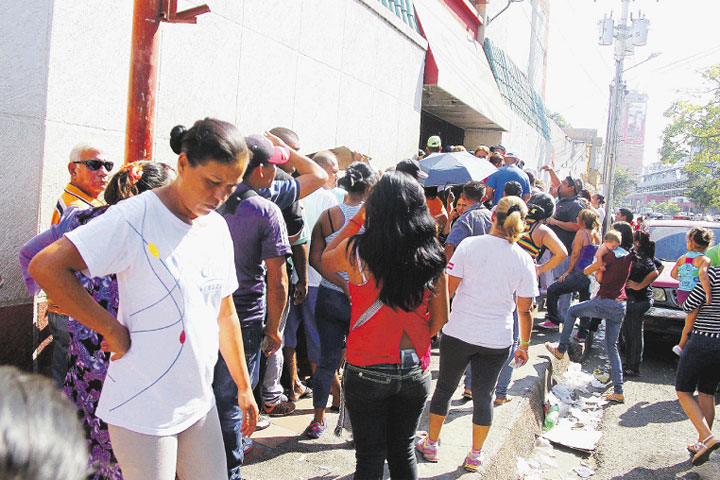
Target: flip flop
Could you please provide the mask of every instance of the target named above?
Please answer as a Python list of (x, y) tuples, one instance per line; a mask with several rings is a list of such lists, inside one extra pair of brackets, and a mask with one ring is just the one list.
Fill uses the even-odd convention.
[[(696, 466), (706, 463), (709, 459), (712, 452), (720, 448), (720, 441), (715, 439), (713, 435), (711, 435), (701, 442), (699, 442), (699, 447), (698, 451), (695, 455), (692, 460), (692, 464)], [(714, 440), (716, 441), (712, 445), (708, 445), (708, 441)]]

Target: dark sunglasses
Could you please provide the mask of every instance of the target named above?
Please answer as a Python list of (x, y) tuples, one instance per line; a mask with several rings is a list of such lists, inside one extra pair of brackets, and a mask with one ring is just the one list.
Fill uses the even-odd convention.
[(75, 161), (71, 163), (78, 164), (84, 164), (88, 169), (92, 171), (98, 171), (101, 167), (105, 167), (106, 171), (110, 172), (114, 166), (114, 162), (110, 161), (105, 161), (94, 159), (89, 160), (81, 161)]

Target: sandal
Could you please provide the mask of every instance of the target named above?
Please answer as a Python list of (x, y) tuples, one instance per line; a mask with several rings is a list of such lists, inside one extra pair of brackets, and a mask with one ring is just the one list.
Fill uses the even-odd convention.
[(302, 398), (307, 397), (312, 397), (312, 389), (306, 385), (301, 382), (299, 384), (302, 388), (301, 392), (297, 393), (293, 388), (288, 396), (289, 401), (295, 402)]
[(701, 446), (701, 442), (699, 441), (693, 444), (687, 445), (687, 451), (694, 456), (696, 454), (697, 454)]
[[(720, 449), (720, 441), (715, 439), (713, 435), (709, 435), (706, 439), (699, 443), (699, 447), (697, 452), (694, 456), (692, 460), (692, 464), (696, 466), (701, 465), (705, 463), (709, 460), (710, 456), (714, 450)], [(711, 444), (707, 444), (712, 441), (715, 442)]]
[(625, 399), (623, 394), (613, 393), (608, 395), (607, 395), (603, 398), (607, 401), (613, 403), (617, 403), (621, 404), (625, 402)]
[(467, 400), (472, 400), (472, 392), (468, 390), (464, 390), (463, 394), (462, 395), (462, 399)]
[(552, 344), (548, 342), (549, 343), (545, 343), (545, 346), (548, 351), (552, 353), (554, 357), (558, 360), (562, 360), (564, 356), (564, 353), (560, 353), (557, 348), (557, 347)]
[(496, 397), (494, 401), (494, 406), (499, 406), (512, 401), (512, 397), (508, 396), (504, 396), (506, 397)]

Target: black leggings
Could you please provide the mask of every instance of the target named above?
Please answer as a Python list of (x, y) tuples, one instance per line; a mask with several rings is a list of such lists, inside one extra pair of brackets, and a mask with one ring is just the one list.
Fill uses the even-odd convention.
[(500, 371), (508, 358), (511, 350), (510, 346), (500, 349), (493, 349), (470, 344), (451, 336), (443, 334), (440, 343), (440, 363), (439, 376), (430, 406), (430, 413), (442, 416), (447, 416), (452, 395), (458, 386), (459, 382), (469, 362), (471, 366), (471, 388), (473, 395), (473, 424), (481, 426), (490, 426), (492, 421), (493, 409), (492, 397)]

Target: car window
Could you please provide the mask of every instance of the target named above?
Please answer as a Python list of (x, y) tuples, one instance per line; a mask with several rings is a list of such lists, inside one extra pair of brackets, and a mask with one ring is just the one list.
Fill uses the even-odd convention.
[[(651, 238), (656, 244), (656, 257), (666, 261), (676, 261), (679, 257), (687, 252), (687, 233), (691, 228), (682, 226), (649, 226)], [(712, 228), (715, 240), (720, 239), (720, 228)]]

